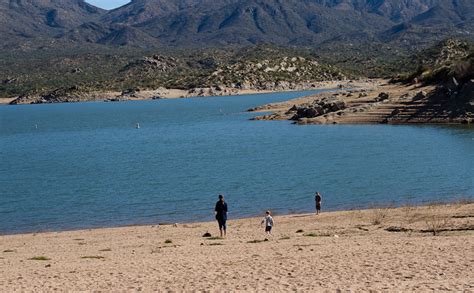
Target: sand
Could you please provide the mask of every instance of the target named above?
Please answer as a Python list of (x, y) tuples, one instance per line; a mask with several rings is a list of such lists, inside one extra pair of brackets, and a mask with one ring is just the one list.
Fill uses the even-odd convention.
[[(0, 236), (0, 292), (25, 291), (146, 291), (290, 291), (319, 292), (327, 290), (356, 291), (454, 291), (474, 292), (474, 204), (452, 204), (443, 206), (412, 207), (324, 213), (318, 216), (312, 214), (281, 216), (275, 215), (274, 235), (269, 237), (264, 234), (259, 218), (229, 220), (229, 231), (227, 239), (207, 239), (201, 236), (206, 232), (217, 234), (216, 222), (169, 225), (130, 227), (4, 236)], [(48, 260), (31, 260), (43, 256)]]
[(5, 104), (5, 105), (10, 103), (11, 102), (17, 98), (14, 97), (12, 98), (0, 98), (0, 105)]

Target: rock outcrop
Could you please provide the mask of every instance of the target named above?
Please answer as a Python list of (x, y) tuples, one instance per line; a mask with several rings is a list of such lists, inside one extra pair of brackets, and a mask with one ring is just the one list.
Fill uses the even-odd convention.
[(19, 97), (11, 102), (10, 103), (11, 105), (30, 104), (61, 103), (76, 102), (85, 101), (87, 100), (78, 87), (74, 87), (66, 89), (60, 88), (43, 95), (24, 95)]
[[(322, 64), (314, 59), (305, 58), (300, 56), (281, 56), (273, 59), (249, 60), (242, 59), (241, 62), (233, 64), (221, 66), (211, 73), (207, 79), (207, 84), (220, 84), (229, 87), (244, 89), (277, 90), (286, 90), (302, 88), (310, 88), (312, 83), (316, 81), (331, 80), (343, 80), (347, 78), (340, 70), (330, 65)], [(272, 55), (276, 52), (268, 52)]]
[(319, 116), (322, 116), (329, 113), (336, 112), (346, 109), (347, 106), (345, 102), (339, 99), (331, 99), (325, 98), (321, 100), (316, 100), (314, 103), (297, 106), (296, 105), (289, 109), (286, 114), (292, 114), (294, 115), (289, 119), (298, 121), (304, 118), (315, 118)]

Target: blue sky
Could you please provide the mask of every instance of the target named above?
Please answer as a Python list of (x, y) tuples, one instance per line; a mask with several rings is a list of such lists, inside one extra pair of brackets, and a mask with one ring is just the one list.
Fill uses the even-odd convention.
[(131, 1), (129, 0), (86, 0), (86, 2), (105, 9), (111, 9), (119, 7)]

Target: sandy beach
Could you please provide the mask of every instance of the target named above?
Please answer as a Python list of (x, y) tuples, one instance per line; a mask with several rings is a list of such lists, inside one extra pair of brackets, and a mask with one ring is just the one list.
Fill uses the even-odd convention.
[(207, 232), (217, 236), (217, 224), (213, 222), (170, 225), (129, 227), (63, 232), (0, 236), (0, 292), (87, 291), (234, 291), (300, 291), (305, 292), (338, 291), (438, 291), (474, 292), (474, 203), (394, 208), (385, 208), (323, 213), (318, 216), (311, 214), (281, 216), (275, 215), (274, 235), (268, 238), (260, 225), (261, 218), (233, 220), (230, 214), (228, 238), (224, 239), (201, 237)]

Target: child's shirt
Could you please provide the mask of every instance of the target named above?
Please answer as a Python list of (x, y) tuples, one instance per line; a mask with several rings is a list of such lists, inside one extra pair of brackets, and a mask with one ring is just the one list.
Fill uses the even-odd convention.
[(272, 227), (274, 225), (274, 221), (271, 215), (267, 215), (267, 217), (266, 215), (262, 221), (263, 224), (264, 222), (267, 227)]

